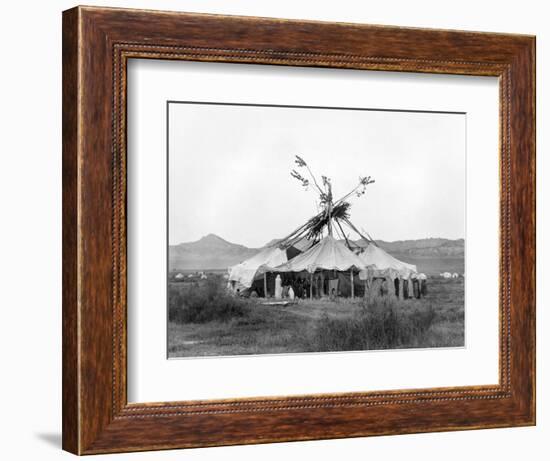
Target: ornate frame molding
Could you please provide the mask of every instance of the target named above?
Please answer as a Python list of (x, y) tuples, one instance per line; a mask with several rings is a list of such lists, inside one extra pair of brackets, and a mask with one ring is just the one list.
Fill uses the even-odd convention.
[[(534, 38), (525, 36), (397, 28), (98, 8), (78, 7), (64, 13), (63, 23), (63, 129), (64, 228), (63, 447), (78, 454), (199, 446), (464, 429), (534, 424), (535, 327), (534, 322), (535, 191), (534, 102)], [(494, 76), (500, 79), (500, 159), (501, 195), (500, 324), (500, 385), (417, 390), (142, 404), (127, 404), (126, 391), (126, 67), (129, 58), (206, 61)], [(311, 35), (324, 38), (314, 45), (307, 38)]]

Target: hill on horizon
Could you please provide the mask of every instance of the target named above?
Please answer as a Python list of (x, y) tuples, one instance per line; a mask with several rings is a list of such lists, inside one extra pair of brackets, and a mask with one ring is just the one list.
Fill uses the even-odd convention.
[[(169, 246), (169, 270), (190, 270), (225, 269), (251, 257), (262, 248), (250, 248), (240, 244), (232, 243), (216, 235), (211, 233), (194, 242), (186, 242)], [(405, 240), (391, 242), (377, 240), (378, 245), (397, 258), (406, 260), (407, 256), (413, 259), (430, 258), (459, 258), (464, 257), (464, 239), (426, 238), (427, 239)], [(276, 243), (279, 239), (271, 239), (264, 247)]]
[(464, 257), (464, 239), (458, 239), (454, 240), (442, 238), (424, 238), (426, 239), (408, 240), (403, 240), (391, 242), (380, 240), (376, 240), (377, 244), (389, 253), (393, 255), (408, 255), (412, 257)]

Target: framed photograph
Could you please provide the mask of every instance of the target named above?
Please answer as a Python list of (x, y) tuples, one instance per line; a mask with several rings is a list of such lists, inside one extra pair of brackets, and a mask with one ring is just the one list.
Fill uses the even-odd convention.
[[(465, 347), (464, 272), (466, 113), (375, 109), (167, 101), (168, 150), (168, 288), (168, 358), (450, 347)], [(150, 266), (143, 280), (148, 280), (159, 270)], [(209, 136), (215, 119), (215, 136)]]
[(85, 454), (533, 425), (535, 417), (535, 38), (530, 36), (88, 7), (79, 7), (63, 12), (63, 447), (70, 452)]

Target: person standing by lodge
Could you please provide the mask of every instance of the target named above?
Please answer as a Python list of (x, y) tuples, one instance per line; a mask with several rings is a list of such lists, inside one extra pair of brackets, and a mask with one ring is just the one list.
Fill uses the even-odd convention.
[(338, 296), (338, 286), (339, 280), (336, 278), (332, 279), (329, 279), (329, 283), (328, 290), (330, 295), (333, 299)]
[(295, 283), (295, 289), (294, 289), (296, 297), (298, 298), (302, 298), (302, 281), (300, 277), (298, 277)]
[(292, 301), (294, 301), (295, 297), (295, 293), (293, 288), (292, 285), (289, 285), (288, 290), (288, 298)]
[(317, 276), (314, 275), (313, 278), (311, 285), (311, 291), (313, 294), (313, 298), (317, 298), (318, 290), (316, 289), (320, 286), (317, 283)]
[(275, 283), (275, 298), (277, 299), (281, 299), (282, 297), (282, 283), (280, 275), (279, 274), (276, 276)]
[(399, 277), (397, 277), (394, 279), (394, 283), (395, 295), (398, 299), (399, 297), (400, 281)]
[(308, 298), (310, 293), (310, 283), (308, 278), (307, 277), (304, 279), (303, 288), (303, 296), (304, 298)]
[(403, 279), (403, 299), (408, 299), (409, 297), (409, 279)]
[(289, 286), (285, 280), (285, 284), (282, 287), (282, 298), (287, 298), (288, 296)]
[(420, 291), (419, 280), (415, 277), (413, 280), (413, 292), (414, 298), (419, 299), (420, 297)]

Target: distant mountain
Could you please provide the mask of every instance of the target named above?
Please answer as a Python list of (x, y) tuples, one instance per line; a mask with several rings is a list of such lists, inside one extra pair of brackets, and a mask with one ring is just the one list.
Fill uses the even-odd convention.
[(263, 246), (266, 247), (276, 244), (282, 239), (278, 239), (277, 238), (273, 239), (268, 242)]
[(178, 244), (169, 247), (169, 265), (170, 269), (176, 269), (187, 270), (192, 269), (196, 270), (207, 269), (221, 269), (226, 268), (250, 257), (257, 253), (258, 249), (250, 248), (229, 242), (214, 234), (208, 234), (197, 241)]
[(426, 238), (428, 239), (408, 240), (389, 242), (381, 240), (377, 240), (378, 245), (391, 254), (395, 256), (402, 255), (407, 255), (413, 257), (464, 257), (464, 239), (451, 240), (442, 238)]
[[(182, 243), (169, 247), (169, 266), (171, 270), (187, 270), (224, 269), (236, 264), (256, 254), (260, 249), (247, 247), (242, 245), (229, 242), (214, 234), (209, 234), (197, 241)], [(408, 240), (391, 242), (377, 241), (379, 245), (389, 253), (397, 257), (409, 257), (413, 258), (432, 257), (440, 258), (451, 257), (464, 257), (464, 239), (451, 240), (442, 238), (427, 238), (429, 239)], [(281, 239), (273, 239), (264, 246), (272, 245)]]
[(428, 256), (439, 257), (464, 257), (464, 239), (451, 240), (439, 238), (430, 238), (426, 239), (391, 242), (377, 242), (391, 254), (407, 255), (417, 257), (424, 257)]

